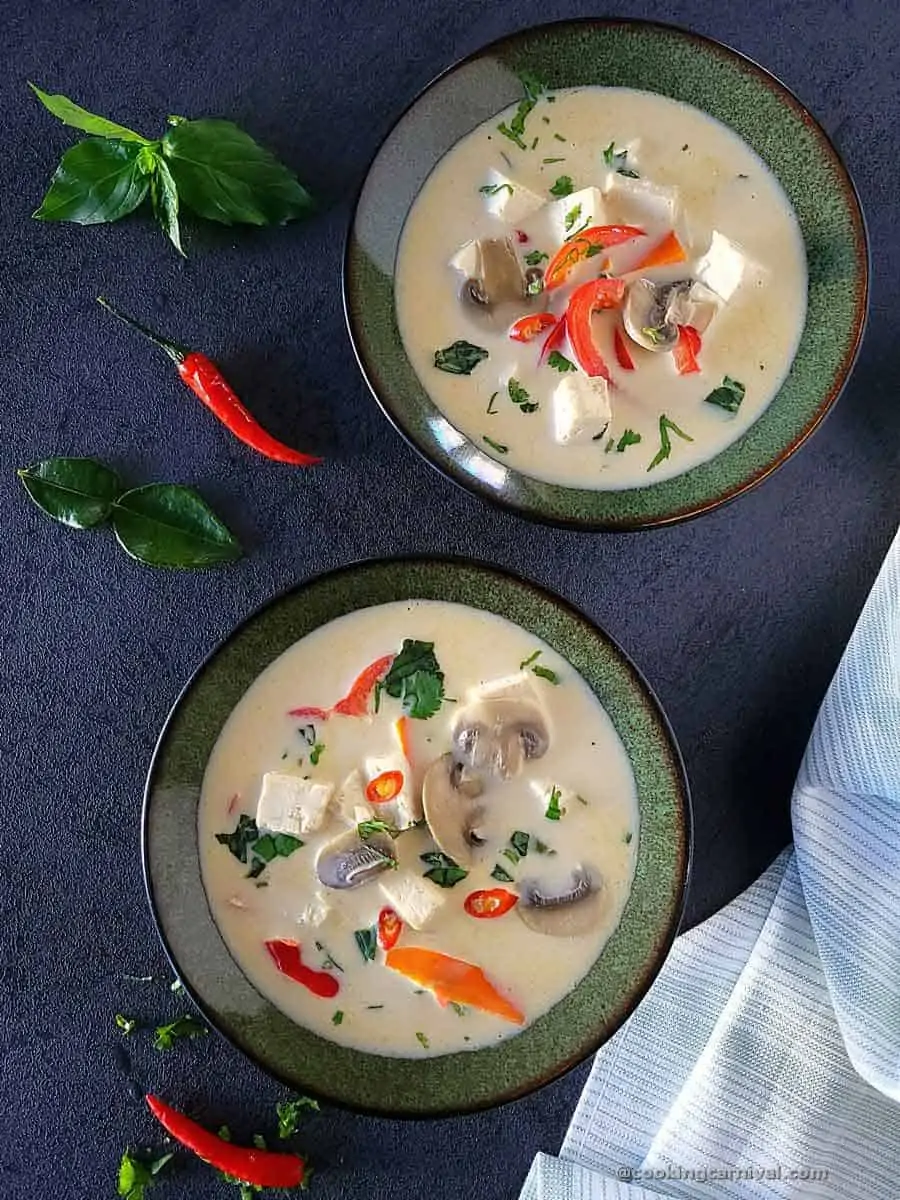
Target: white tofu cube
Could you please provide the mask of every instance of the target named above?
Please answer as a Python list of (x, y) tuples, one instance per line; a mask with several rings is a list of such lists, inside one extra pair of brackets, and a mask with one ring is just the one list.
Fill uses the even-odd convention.
[(694, 275), (724, 301), (728, 301), (740, 285), (750, 265), (748, 259), (737, 245), (718, 231), (714, 231), (706, 254), (698, 261)]
[(257, 825), (261, 828), (298, 837), (315, 831), (322, 826), (334, 791), (334, 785), (276, 772), (264, 773), (256, 817)]
[(379, 883), (379, 889), (404, 923), (416, 930), (426, 929), (446, 902), (446, 897), (442, 890), (424, 878), (413, 873), (391, 873), (391, 877)]
[(656, 229), (670, 229), (674, 227), (680, 211), (680, 193), (678, 187), (659, 185), (646, 178), (634, 179), (611, 171), (608, 176), (605, 194), (606, 207), (611, 221), (641, 226), (648, 225)]
[(485, 186), (495, 189), (490, 193), (483, 193), (487, 210), (493, 215), (515, 227), (545, 205), (545, 199), (524, 185), (496, 170), (491, 170)]
[(421, 802), (414, 787), (411, 770), (404, 756), (398, 753), (366, 759), (365, 770), (366, 783), (369, 783), (380, 775), (389, 772), (399, 772), (403, 778), (403, 784), (397, 795), (390, 800), (377, 803), (372, 806), (376, 816), (392, 824), (398, 829), (404, 829), (415, 824), (422, 817)]
[(471, 240), (463, 245), (452, 257), (449, 261), (450, 265), (467, 278), (476, 277), (479, 273), (481, 265), (481, 256), (476, 240)]
[(606, 223), (606, 209), (603, 196), (597, 187), (589, 187), (573, 192), (568, 196), (552, 202), (545, 207), (551, 222), (551, 231), (557, 247), (577, 230), (583, 227), (589, 227)]
[(600, 377), (589, 377), (580, 372), (565, 374), (556, 387), (552, 399), (555, 439), (560, 444), (586, 443), (599, 438), (605, 433), (611, 421), (612, 414), (607, 381)]
[[(341, 785), (336, 800), (336, 805), (338, 816), (349, 825), (356, 825), (361, 820), (369, 819), (373, 813), (365, 798), (365, 782), (360, 770), (354, 770), (346, 778)], [(361, 811), (364, 815), (360, 816)]]
[(502, 699), (519, 700), (537, 703), (538, 699), (533, 676), (530, 672), (522, 670), (514, 674), (489, 680), (467, 691), (467, 702), (472, 703)]

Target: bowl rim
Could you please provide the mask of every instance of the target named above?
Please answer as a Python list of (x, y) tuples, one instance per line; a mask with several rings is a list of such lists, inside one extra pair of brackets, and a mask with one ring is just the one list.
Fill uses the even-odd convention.
[(538, 1092), (565, 1077), (611, 1039), (637, 1008), (658, 976), (682, 926), (693, 869), (694, 843), (693, 805), (689, 781), (681, 748), (665, 709), (641, 669), (607, 630), (572, 602), (515, 570), (464, 555), (414, 553), (362, 558), (317, 573), (283, 588), (256, 606), (213, 645), (177, 693), (157, 736), (147, 771), (141, 809), (141, 865), (145, 893), (156, 932), (171, 967), (194, 1006), (209, 1026), (261, 1071), (290, 1089), (298, 1090), (299, 1082), (263, 1061), (243, 1040), (221, 1027), (217, 1015), (189, 981), (184, 979), (162, 922), (150, 860), (150, 814), (159, 762), (174, 722), (185, 700), (204, 671), (230, 642), (269, 609), (310, 586), (372, 567), (438, 566), (446, 567), (463, 566), (527, 589), (561, 609), (567, 616), (586, 624), (609, 644), (623, 669), (630, 672), (667, 741), (678, 786), (683, 844), (682, 867), (669, 921), (654, 954), (645, 962), (640, 982), (602, 1037), (562, 1061), (542, 1078), (507, 1090), (498, 1097), (461, 1107), (439, 1108), (425, 1112), (401, 1111), (336, 1098), (304, 1081), (302, 1090), (327, 1105), (363, 1116), (413, 1122), (441, 1120), (494, 1109)]
[[(356, 363), (370, 394), (392, 427), (426, 464), (456, 486), (500, 509), (538, 524), (583, 532), (626, 532), (662, 528), (694, 519), (732, 502), (752, 490), (782, 467), (819, 429), (836, 404), (848, 382), (858, 358), (868, 323), (871, 286), (871, 245), (868, 226), (857, 186), (840, 152), (823, 126), (796, 94), (775, 73), (729, 43), (674, 22), (615, 16), (604, 17), (576, 16), (537, 23), (500, 36), (451, 62), (423, 85), (393, 119), (379, 139), (352, 197), (350, 216), (345, 230), (341, 272), (341, 296), (346, 329)], [(780, 95), (821, 142), (836, 167), (842, 192), (847, 196), (854, 232), (854, 253), (861, 270), (861, 284), (854, 314), (854, 334), (829, 390), (818, 403), (811, 418), (790, 443), (742, 481), (713, 497), (655, 517), (613, 519), (554, 515), (520, 501), (505, 499), (479, 478), (451, 461), (442, 462), (433, 457), (431, 445), (421, 444), (394, 415), (380, 395), (364, 349), (357, 335), (349, 282), (355, 228), (360, 201), (375, 162), (400, 123), (432, 88), (463, 67), (493, 51), (546, 31), (590, 27), (611, 28), (620, 26), (653, 30), (677, 36), (733, 58), (757, 75), (761, 82)], [(533, 478), (517, 470), (523, 479)], [(778, 392), (769, 403), (777, 403)]]

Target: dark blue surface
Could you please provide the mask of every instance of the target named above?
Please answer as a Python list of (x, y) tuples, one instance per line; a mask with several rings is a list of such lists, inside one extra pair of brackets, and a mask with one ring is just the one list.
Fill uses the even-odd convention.
[[(0, 203), (3, 582), (0, 616), (0, 858), (0, 1197), (109, 1197), (123, 1145), (160, 1138), (128, 1087), (151, 1086), (214, 1124), (227, 1120), (240, 1137), (271, 1126), (272, 1104), (284, 1093), (216, 1037), (162, 1054), (131, 1038), (131, 1086), (112, 1019), (119, 1010), (156, 1022), (180, 1010), (164, 986), (126, 982), (124, 975), (166, 974), (143, 894), (138, 848), (141, 787), (157, 731), (185, 678), (232, 625), (278, 589), (355, 557), (416, 550), (475, 554), (518, 569), (572, 599), (609, 629), (651, 678), (680, 737), (695, 795), (697, 842), (688, 920), (700, 920), (748, 884), (787, 840), (790, 785), (820, 700), (900, 512), (900, 406), (897, 391), (898, 226), (896, 89), (900, 19), (895, 5), (832, 0), (624, 3), (617, 13), (676, 21), (729, 42), (779, 74), (835, 136), (859, 187), (871, 230), (874, 271), (871, 321), (857, 372), (834, 414), (801, 454), (754, 493), (696, 523), (640, 535), (588, 536), (537, 528), (485, 507), (433, 474), (386, 424), (361, 384), (342, 324), (339, 270), (350, 196), (393, 115), (444, 65), (489, 40), (529, 23), (592, 10), (551, 0), (348, 3), (48, 3), (0, 6), (4, 127)], [(94, 230), (29, 220), (60, 154), (77, 137), (45, 114), (24, 85), (26, 78), (150, 134), (170, 112), (233, 118), (295, 168), (327, 207), (313, 222), (264, 232), (188, 226), (183, 263), (144, 216)], [(489, 1115), (423, 1126), (377, 1122), (330, 1110), (310, 1120), (305, 1141), (322, 1171), (314, 1185), (321, 1200), (438, 1195), (501, 1200), (515, 1196), (535, 1150), (557, 1150), (587, 1067), (537, 1095)], [(117, 465), (134, 483), (163, 479), (197, 484), (248, 545), (248, 558), (230, 569), (202, 574), (155, 573), (130, 563), (105, 532), (76, 535), (50, 523), (25, 500), (13, 468), (55, 453), (98, 456)], [(230, 440), (169, 372), (166, 362), (103, 314), (93, 299), (102, 290), (123, 307), (218, 358), (260, 417), (287, 440), (327, 452), (328, 465), (310, 474), (266, 464)], [(198, 1163), (185, 1164), (153, 1194), (204, 1199), (237, 1195)]]

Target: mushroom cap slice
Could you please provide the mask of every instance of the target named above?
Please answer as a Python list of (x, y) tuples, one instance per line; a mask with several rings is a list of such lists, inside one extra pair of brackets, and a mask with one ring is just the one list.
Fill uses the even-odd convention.
[(542, 712), (536, 704), (521, 699), (499, 698), (479, 701), (467, 706), (458, 715), (453, 729), (454, 753), (458, 761), (476, 770), (486, 770), (502, 778), (509, 778), (518, 774), (526, 761), (542, 757), (549, 747), (549, 732)]
[(540, 934), (562, 937), (580, 936), (592, 932), (597, 926), (603, 915), (604, 897), (601, 889), (584, 867), (578, 867), (573, 873), (569, 887), (565, 891), (553, 893), (542, 888), (539, 882), (533, 879), (523, 880), (520, 884), (520, 899), (515, 911), (528, 928)]
[(669, 318), (669, 302), (671, 288), (680, 286), (670, 284), (658, 285), (648, 278), (637, 278), (628, 285), (623, 310), (623, 322), (627, 333), (634, 342), (645, 349), (655, 352), (671, 350), (678, 338), (677, 325)]
[(343, 890), (359, 887), (369, 882), (384, 870), (395, 868), (397, 861), (392, 839), (384, 835), (376, 835), (364, 841), (355, 829), (346, 831), (322, 847), (316, 859), (315, 868), (317, 878), (326, 887)]
[(473, 860), (473, 849), (480, 843), (475, 831), (484, 809), (474, 801), (481, 791), (480, 782), (448, 752), (433, 762), (424, 775), (422, 790), (424, 815), (433, 839), (440, 849), (460, 866), (470, 866)]

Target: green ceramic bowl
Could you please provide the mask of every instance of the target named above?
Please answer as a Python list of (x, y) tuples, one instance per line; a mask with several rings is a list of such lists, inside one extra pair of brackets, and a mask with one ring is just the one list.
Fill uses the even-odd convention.
[[(755, 486), (791, 456), (822, 421), (846, 382), (861, 342), (868, 302), (868, 248), (863, 216), (854, 185), (827, 135), (792, 93), (763, 68), (723, 45), (682, 29), (641, 21), (584, 19), (539, 26), (495, 42), (439, 75), (400, 117), (378, 151), (362, 187), (345, 250), (344, 303), (350, 335), (363, 374), (386, 416), (424, 457), (451, 480), (526, 517), (580, 528), (633, 529), (670, 523), (706, 512)], [(739, 133), (774, 171), (795, 208), (805, 240), (810, 277), (807, 323), (792, 370), (776, 398), (750, 429), (716, 458), (673, 479), (626, 491), (590, 491), (542, 482), (500, 464), (448, 424), (428, 396), (405, 353), (395, 317), (393, 266), (405, 217), (422, 184), (441, 157), (464, 135), (522, 97), (518, 74), (527, 70), (553, 88), (583, 85), (622, 86), (661, 93), (703, 109)]]
[[(178, 976), (207, 1019), (263, 1068), (295, 1088), (339, 1104), (387, 1116), (424, 1117), (486, 1108), (523, 1094), (560, 1075), (603, 1043), (633, 1010), (655, 976), (675, 935), (683, 904), (691, 841), (688, 789), (677, 744), (656, 699), (633, 664), (608, 636), (560, 599), (527, 582), (470, 561), (405, 559), (364, 563), (321, 576), (276, 599), (242, 624), (198, 671), (179, 698), (162, 733), (149, 774), (143, 812), (143, 860), (148, 895), (161, 938)], [(290, 645), (323, 624), (359, 608), (409, 598), (452, 600), (504, 615), (548, 642), (580, 672), (607, 710), (629, 754), (637, 784), (640, 818), (635, 880), (621, 923), (585, 979), (562, 1001), (525, 1031), (490, 1048), (427, 1059), (381, 1057), (334, 1045), (293, 1022), (254, 989), (230, 955), (211, 917), (201, 877), (198, 849), (197, 806), (207, 760), (226, 718), (258, 674)]]

